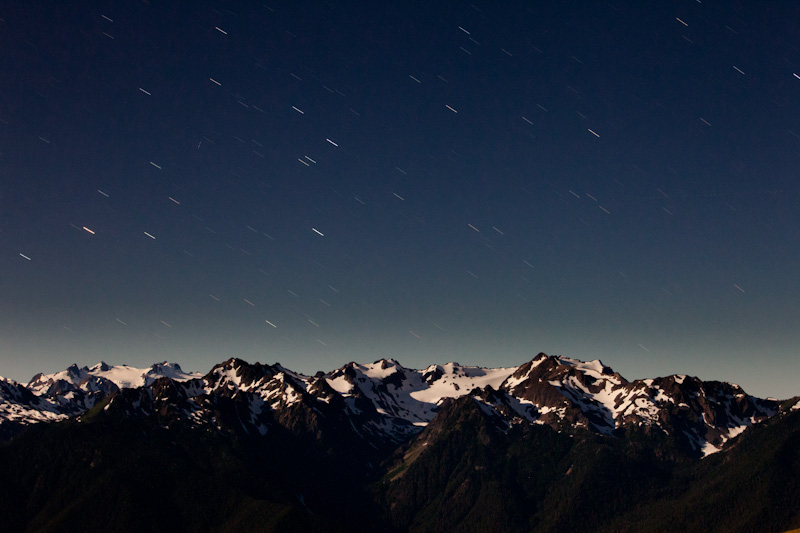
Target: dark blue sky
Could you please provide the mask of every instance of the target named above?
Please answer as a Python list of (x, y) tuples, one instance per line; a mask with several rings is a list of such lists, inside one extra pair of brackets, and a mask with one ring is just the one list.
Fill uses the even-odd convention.
[(0, 15), (0, 374), (26, 382), (33, 373), (100, 361), (141, 365), (166, 359), (201, 372), (229, 356), (282, 364), (306, 373), (389, 356), (412, 368), (450, 361), (491, 366), (517, 366), (540, 351), (603, 361), (630, 379), (678, 373), (737, 382), (754, 394), (786, 397), (798, 394), (800, 221), (797, 176), (800, 165), (800, 6), (776, 2), (769, 6), (692, 0), (669, 2), (394, 3), (354, 2), (110, 2), (104, 7), (43, 2), (6, 2)]

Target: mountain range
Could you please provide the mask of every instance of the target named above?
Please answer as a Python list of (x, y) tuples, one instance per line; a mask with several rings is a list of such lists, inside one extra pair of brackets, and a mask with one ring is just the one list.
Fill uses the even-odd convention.
[[(146, 368), (101, 364), (36, 376), (26, 385), (0, 377), (0, 476), (9, 481), (0, 490), (0, 510), (14, 528), (63, 531), (80, 518), (88, 530), (103, 529), (102, 518), (113, 511), (122, 529), (277, 530), (500, 531), (678, 531), (780, 531), (800, 526), (800, 488), (792, 473), (800, 474), (800, 397), (782, 401), (753, 397), (736, 385), (681, 375), (629, 381), (598, 360), (588, 362), (541, 353), (519, 367), (485, 368), (451, 363), (410, 370), (391, 358), (368, 364), (350, 363), (332, 372), (304, 375), (283, 367), (228, 359), (204, 374), (185, 372), (176, 363), (159, 363)], [(156, 525), (136, 511), (142, 506), (165, 506)]]

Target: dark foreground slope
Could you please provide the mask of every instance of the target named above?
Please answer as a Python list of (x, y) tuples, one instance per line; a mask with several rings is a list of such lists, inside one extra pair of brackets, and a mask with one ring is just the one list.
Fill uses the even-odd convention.
[(397, 454), (392, 468), (381, 483), (382, 502), (391, 522), (402, 531), (569, 531), (592, 530), (652, 494), (671, 479), (673, 469), (680, 463), (678, 459), (658, 459), (652, 449), (619, 438), (603, 436), (584, 431), (574, 433), (558, 432), (547, 426), (524, 425), (506, 426), (485, 411), (472, 398), (464, 398), (448, 404), (426, 431), (401, 453)]
[(0, 529), (7, 531), (279, 531), (352, 531), (353, 519), (369, 530), (378, 528), (367, 492), (363, 465), (353, 464), (274, 426), (267, 436), (242, 434), (231, 431), (208, 432), (176, 424), (165, 429), (155, 418), (124, 419), (99, 416), (91, 421), (36, 425), (28, 428), (12, 442), (0, 445)]
[(800, 411), (796, 410), (770, 420), (749, 430), (735, 441), (723, 452), (679, 470), (669, 486), (655, 494), (648, 504), (626, 513), (610, 523), (605, 531), (647, 531), (681, 532), (690, 531), (725, 532), (783, 531), (800, 527)]
[(786, 413), (758, 426), (730, 443), (726, 449), (701, 461), (681, 454), (676, 448), (645, 435), (624, 439), (583, 432), (557, 432), (546, 426), (504, 426), (466, 397), (448, 405), (423, 434), (393, 458), (392, 467), (381, 483), (380, 492), (387, 519), (401, 531), (541, 531), (674, 532), (699, 531), (739, 532), (786, 531), (800, 525), (800, 411)]
[(643, 437), (625, 439), (588, 432), (559, 432), (548, 426), (510, 425), (469, 396), (447, 402), (426, 430), (385, 460), (383, 467), (372, 469), (361, 464), (349, 445), (347, 451), (333, 450), (330, 437), (322, 448), (314, 440), (273, 426), (264, 436), (236, 432), (220, 417), (221, 429), (211, 432), (176, 424), (165, 427), (163, 417), (119, 418), (99, 411), (83, 421), (34, 425), (0, 449), (0, 498), (4, 531), (107, 531), (110, 524), (120, 531), (573, 531), (784, 531), (800, 525), (800, 411), (789, 412), (746, 432), (721, 452), (700, 461)]

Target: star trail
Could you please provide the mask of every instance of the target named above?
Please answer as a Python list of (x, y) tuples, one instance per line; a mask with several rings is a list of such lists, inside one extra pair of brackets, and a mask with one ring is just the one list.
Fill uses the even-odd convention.
[(602, 361), (630, 378), (681, 373), (737, 382), (753, 395), (788, 397), (798, 393), (800, 221), (797, 175), (800, 168), (800, 7), (785, 3), (759, 5), (688, 1), (649, 3), (545, 2), (148, 2), (133, 0), (82, 5), (13, 0), (0, 7), (0, 373), (24, 383), (35, 373), (104, 361), (142, 366), (165, 359), (199, 371), (231, 356), (288, 366), (308, 373), (390, 356), (410, 368), (451, 361), (494, 366), (516, 366), (541, 352)]

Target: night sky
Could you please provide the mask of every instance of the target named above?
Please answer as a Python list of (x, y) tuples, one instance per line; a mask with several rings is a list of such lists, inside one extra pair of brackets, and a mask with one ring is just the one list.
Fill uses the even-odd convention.
[(164, 359), (203, 373), (231, 355), (309, 373), (391, 356), (412, 369), (450, 361), (487, 366), (517, 366), (541, 351), (604, 362), (630, 379), (680, 373), (738, 383), (754, 395), (784, 397), (799, 395), (800, 249), (800, 6), (793, 2), (662, 1), (656, 2), (280, 2), (37, 2), (26, 0), (0, 4), (0, 375), (26, 382), (35, 373), (100, 362), (145, 366)]

